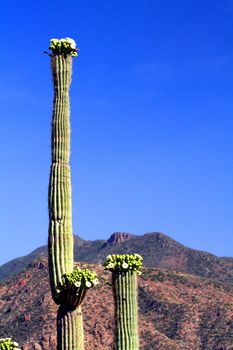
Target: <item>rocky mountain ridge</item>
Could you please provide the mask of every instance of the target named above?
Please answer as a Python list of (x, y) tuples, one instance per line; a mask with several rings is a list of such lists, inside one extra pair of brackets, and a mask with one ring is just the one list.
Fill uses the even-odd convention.
[[(195, 275), (202, 277), (213, 278), (223, 282), (233, 283), (233, 258), (221, 258), (212, 254), (188, 248), (162, 233), (157, 232), (147, 233), (142, 236), (138, 236), (123, 232), (117, 232), (112, 234), (108, 240), (99, 240), (89, 241), (82, 239), (78, 236), (74, 236), (74, 249), (75, 261), (99, 264), (103, 262), (107, 255), (115, 253), (119, 254), (136, 252), (142, 255), (144, 259), (144, 266), (162, 268), (173, 270)], [(47, 257), (47, 247), (44, 246), (37, 249), (27, 256), (15, 259), (5, 264), (0, 267), (0, 281), (10, 277), (18, 273), (28, 266), (32, 261), (39, 257)]]

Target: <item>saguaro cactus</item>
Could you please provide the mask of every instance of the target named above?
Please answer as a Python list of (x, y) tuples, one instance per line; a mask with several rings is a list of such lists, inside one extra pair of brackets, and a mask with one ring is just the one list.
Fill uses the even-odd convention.
[(73, 271), (73, 245), (72, 222), (71, 182), (70, 169), (70, 113), (69, 90), (71, 81), (72, 65), (72, 56), (77, 54), (76, 44), (70, 39), (61, 39), (63, 40), (52, 39), (50, 47), (52, 51), (51, 57), (51, 61), (54, 89), (51, 147), (52, 145), (52, 162), (50, 171), (49, 194), (49, 239), (48, 243), (49, 255), (48, 254), (51, 292), (54, 300), (57, 304), (60, 304), (60, 286), (63, 285), (63, 274)]
[(139, 350), (138, 323), (137, 280), (137, 275), (140, 274), (140, 269), (142, 265), (142, 257), (136, 253), (132, 255), (112, 255), (108, 256), (104, 264), (105, 269), (112, 271), (112, 281), (115, 305), (115, 337), (114, 350)]
[(78, 269), (73, 271), (73, 245), (72, 222), (71, 184), (70, 167), (70, 113), (69, 90), (71, 81), (72, 65), (72, 57), (77, 55), (76, 45), (73, 39), (68, 38), (64, 39), (52, 39), (49, 47), (51, 60), (54, 89), (52, 128), (52, 135), (51, 139), (52, 149), (52, 162), (50, 171), (49, 192), (49, 226), (48, 249), (49, 272), (51, 292), (53, 299), (59, 306), (57, 317), (57, 350), (84, 350), (84, 343), (81, 304), (87, 289), (93, 287), (97, 282), (96, 274), (86, 270), (82, 270)]

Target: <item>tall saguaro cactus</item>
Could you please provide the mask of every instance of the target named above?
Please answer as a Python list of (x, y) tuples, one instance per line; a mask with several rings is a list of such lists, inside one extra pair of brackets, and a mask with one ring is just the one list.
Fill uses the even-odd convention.
[[(70, 113), (69, 90), (71, 81), (72, 65), (72, 55), (77, 53), (74, 41), (64, 41), (52, 39), (50, 48), (52, 49), (51, 61), (54, 89), (53, 114), (52, 121), (52, 135), (51, 139), (52, 153), (52, 161), (50, 173), (49, 192), (49, 256), (49, 268), (51, 291), (54, 301), (60, 305), (60, 291), (59, 287), (63, 284), (63, 274), (73, 271), (73, 245), (72, 222), (71, 182), (70, 169)], [(64, 53), (64, 47), (70, 48), (70, 52)]]
[(137, 286), (137, 275), (140, 274), (140, 269), (142, 265), (142, 257), (137, 254), (131, 255), (109, 255), (104, 263), (105, 269), (112, 271), (112, 281), (115, 304), (115, 337), (114, 350), (139, 350), (138, 324), (138, 310), (137, 293), (138, 295)]
[(77, 55), (76, 45), (73, 39), (68, 38), (64, 39), (52, 39), (49, 49), (52, 51), (48, 54), (51, 58), (54, 92), (51, 145), (52, 143), (52, 162), (50, 171), (49, 192), (49, 226), (48, 249), (49, 272), (51, 292), (54, 302), (59, 305), (57, 316), (57, 350), (83, 350), (84, 346), (83, 323), (82, 318), (81, 303), (86, 293), (87, 289), (92, 287), (98, 283), (96, 274), (87, 270), (83, 270), (79, 269), (73, 270), (73, 244), (72, 221), (71, 183), (70, 168), (70, 113), (69, 90), (71, 81), (72, 65), (72, 57)]

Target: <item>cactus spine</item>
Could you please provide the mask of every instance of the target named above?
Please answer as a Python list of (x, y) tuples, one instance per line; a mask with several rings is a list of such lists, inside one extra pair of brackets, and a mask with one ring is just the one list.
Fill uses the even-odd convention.
[(112, 271), (112, 281), (115, 306), (115, 337), (114, 350), (139, 350), (138, 323), (138, 287), (137, 276), (140, 272), (142, 257), (137, 254), (133, 255), (114, 255), (108, 256), (106, 262), (104, 263), (105, 269)]
[(68, 302), (66, 296), (68, 293), (63, 289), (65, 281), (64, 274), (71, 273), (73, 269), (73, 245), (72, 222), (71, 186), (70, 167), (70, 113), (69, 90), (71, 81), (72, 63), (72, 56), (77, 56), (77, 51), (75, 43), (72, 39), (67, 38), (62, 40), (52, 39), (49, 50), (52, 50), (51, 59), (54, 90), (51, 145), (52, 143), (52, 162), (50, 171), (49, 192), (49, 197), (48, 201), (49, 209), (49, 227), (48, 250), (49, 272), (51, 292), (53, 299), (59, 306), (57, 317), (57, 350), (84, 350), (84, 342), (81, 307)]

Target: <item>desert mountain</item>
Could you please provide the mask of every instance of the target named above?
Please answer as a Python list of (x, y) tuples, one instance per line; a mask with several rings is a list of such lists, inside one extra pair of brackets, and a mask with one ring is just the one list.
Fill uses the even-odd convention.
[[(90, 241), (84, 240), (77, 236), (74, 236), (74, 248), (75, 260), (78, 262), (85, 262), (93, 264), (101, 264), (108, 255), (114, 253), (122, 254), (123, 253), (133, 253), (137, 252), (143, 256), (143, 260), (144, 266), (162, 268), (186, 273), (202, 277), (213, 278), (223, 282), (233, 283), (233, 258), (221, 258), (217, 257), (212, 254), (188, 248), (169, 237), (161, 233), (156, 232), (152, 233), (147, 233), (142, 236), (138, 236), (122, 232), (117, 232), (112, 234), (108, 240), (98, 240)], [(25, 257), (15, 259), (5, 264), (0, 267), (0, 281), (10, 277), (18, 273), (28, 266), (32, 261), (39, 257), (47, 257), (47, 247), (44, 246), (37, 249)]]
[[(233, 285), (210, 279), (170, 270), (154, 268), (144, 268), (139, 279), (139, 314), (140, 350), (221, 350), (232, 349), (233, 329)], [(56, 306), (51, 299), (48, 280), (47, 258), (40, 256), (19, 273), (6, 281), (0, 284), (0, 337), (10, 336), (17, 340), (22, 346), (23, 350), (56, 350)], [(86, 350), (112, 350), (114, 327), (114, 320), (113, 299), (111, 286), (105, 282), (110, 282), (110, 273), (103, 270), (102, 265), (82, 263), (82, 266), (96, 271), (100, 277), (100, 283), (96, 289), (90, 290), (83, 304)]]

